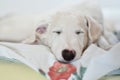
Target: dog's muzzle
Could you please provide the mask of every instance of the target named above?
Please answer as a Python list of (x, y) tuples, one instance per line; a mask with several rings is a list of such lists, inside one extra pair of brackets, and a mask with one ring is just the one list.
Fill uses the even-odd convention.
[(65, 61), (70, 61), (74, 59), (76, 55), (76, 52), (74, 50), (70, 50), (64, 49), (62, 52), (62, 57), (63, 57)]

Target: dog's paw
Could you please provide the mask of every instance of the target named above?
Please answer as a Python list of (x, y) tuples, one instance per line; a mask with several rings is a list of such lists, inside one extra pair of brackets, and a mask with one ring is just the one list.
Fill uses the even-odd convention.
[(22, 43), (27, 44), (31, 44), (35, 42), (36, 40), (36, 39), (35, 35), (33, 35), (29, 37), (21, 42)]

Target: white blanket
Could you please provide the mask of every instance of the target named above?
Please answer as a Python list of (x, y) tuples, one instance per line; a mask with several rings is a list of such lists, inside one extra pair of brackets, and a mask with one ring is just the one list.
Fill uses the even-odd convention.
[(116, 70), (120, 68), (120, 43), (116, 45), (111, 49), (109, 51), (105, 51), (101, 49), (94, 45), (92, 45), (88, 48), (84, 54), (81, 59), (81, 62), (84, 67), (87, 67), (87, 69), (83, 77), (83, 80), (97, 80), (102, 77), (109, 73), (110, 72), (114, 70)]
[(35, 70), (42, 69), (44, 69), (44, 71), (48, 71), (47, 67), (48, 63), (47, 65), (48, 61), (47, 63), (49, 56), (49, 54), (51, 54), (47, 47), (46, 47), (42, 45), (31, 45), (16, 43), (12, 43), (0, 42), (0, 56), (4, 56), (4, 57), (16, 59), (26, 64), (31, 67)]
[[(119, 68), (120, 68), (120, 43), (116, 45), (113, 48), (108, 51), (104, 51), (104, 50), (98, 47), (93, 44), (85, 51), (80, 61), (81, 61), (81, 63), (83, 67), (87, 67), (87, 69), (83, 77), (83, 80), (97, 80), (110, 72)], [(45, 68), (43, 69), (47, 70), (46, 64), (48, 64), (50, 62), (49, 59), (48, 60), (50, 54), (51, 54), (48, 48), (44, 46), (40, 45), (34, 45), (20, 44), (8, 43), (0, 42), (0, 56), (3, 56), (9, 58), (13, 58), (17, 59), (26, 64), (32, 68), (37, 71), (37, 69), (41, 68)]]

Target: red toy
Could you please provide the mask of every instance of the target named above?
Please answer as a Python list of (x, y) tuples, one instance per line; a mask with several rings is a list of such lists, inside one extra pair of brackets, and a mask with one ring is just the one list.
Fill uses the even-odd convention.
[(49, 75), (51, 79), (52, 80), (68, 80), (68, 79), (71, 75), (72, 73), (76, 72), (76, 68), (72, 65), (71, 64), (67, 64), (58, 62), (55, 62), (53, 66), (49, 68), (48, 76)]

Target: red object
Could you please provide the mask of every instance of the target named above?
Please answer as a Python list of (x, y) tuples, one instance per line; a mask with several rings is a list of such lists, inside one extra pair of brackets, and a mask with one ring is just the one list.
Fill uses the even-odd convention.
[(49, 68), (48, 76), (49, 75), (51, 79), (52, 80), (68, 80), (68, 79), (71, 75), (72, 73), (76, 72), (76, 68), (72, 65), (70, 64), (66, 64), (58, 62), (55, 62), (53, 66)]

